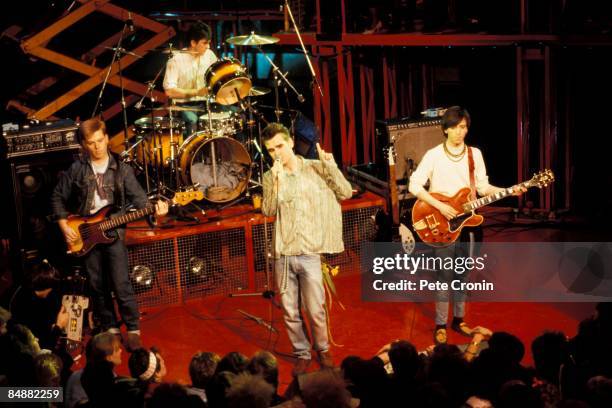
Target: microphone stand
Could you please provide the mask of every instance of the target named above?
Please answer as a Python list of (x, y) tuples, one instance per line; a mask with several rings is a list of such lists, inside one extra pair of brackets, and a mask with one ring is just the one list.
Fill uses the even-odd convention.
[[(273, 258), (271, 244), (270, 240), (268, 240), (269, 232), (269, 227), (267, 218), (264, 214), (264, 219), (263, 224), (264, 228), (265, 256), (265, 279), (266, 277), (265, 289), (263, 292), (245, 293), (232, 293), (227, 296), (232, 297), (247, 297), (260, 296), (269, 300), (271, 305), (281, 309), (281, 307), (275, 299), (276, 293), (271, 288), (271, 272), (270, 263)], [(252, 101), (248, 97), (248, 102), (245, 104), (243, 99), (237, 94), (240, 105), (249, 110), (250, 119), (255, 116), (259, 119), (257, 122), (260, 144), (258, 145), (255, 137), (253, 140), (259, 154), (259, 166), (258, 181), (256, 184), (263, 186), (264, 160), (264, 155), (260, 145), (263, 145), (261, 135), (261, 122), (267, 123), (264, 116), (253, 107)], [(265, 327), (270, 334), (279, 332), (273, 327), (272, 310), (270, 307), (270, 323), (265, 320), (257, 316), (248, 313), (238, 308), (237, 311), (249, 319), (253, 320), (258, 324)]]
[(124, 90), (121, 72), (121, 60), (117, 58), (122, 49), (122, 44), (129, 22), (125, 20), (120, 37), (116, 45), (111, 62), (108, 68), (93, 111), (91, 117), (95, 117), (100, 106), (102, 97), (109, 79), (112, 68), (116, 60), (118, 63), (118, 72), (121, 94), (121, 102), (123, 114), (124, 134), (124, 143), (126, 151), (129, 147), (127, 115), (126, 104), (124, 96)]
[(302, 39), (298, 26), (295, 21), (291, 10), (287, 0), (285, 0), (285, 4), (284, 6), (287, 10), (292, 23), (304, 54), (310, 70), (310, 72), (314, 82), (317, 86), (322, 98), (324, 95), (322, 89), (315, 72)]

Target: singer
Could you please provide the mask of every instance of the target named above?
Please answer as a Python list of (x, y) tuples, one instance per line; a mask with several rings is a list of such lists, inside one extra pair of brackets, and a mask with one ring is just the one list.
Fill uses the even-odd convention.
[(300, 309), (302, 301), (309, 319), (314, 345), (322, 368), (333, 368), (333, 359), (329, 351), (327, 319), (324, 305), (325, 299), (322, 277), (320, 253), (338, 253), (344, 250), (342, 238), (342, 214), (339, 201), (352, 197), (352, 188), (339, 169), (331, 153), (327, 153), (317, 144), (319, 160), (308, 160), (296, 155), (293, 150), (294, 143), (287, 128), (279, 123), (270, 123), (263, 131), (262, 136), (266, 149), (275, 162), (272, 168), (264, 174), (262, 212), (268, 216), (276, 216), (274, 239), (275, 277), (279, 292), (286, 327), (296, 361), (293, 371), (294, 376), (305, 373), (311, 361), (311, 344), (308, 338)]

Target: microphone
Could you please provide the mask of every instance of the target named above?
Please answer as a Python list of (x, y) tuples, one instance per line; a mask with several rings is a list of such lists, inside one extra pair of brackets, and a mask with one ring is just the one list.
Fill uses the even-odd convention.
[(140, 110), (141, 109), (143, 104), (142, 105), (142, 100), (139, 100), (134, 106), (136, 110)]
[(128, 12), (128, 18), (125, 23), (126, 23), (131, 34), (132, 33), (134, 32), (134, 21), (133, 23), (131, 12)]
[(298, 100), (300, 103), (304, 103), (305, 101), (305, 99), (303, 95), (302, 94), (298, 94)]

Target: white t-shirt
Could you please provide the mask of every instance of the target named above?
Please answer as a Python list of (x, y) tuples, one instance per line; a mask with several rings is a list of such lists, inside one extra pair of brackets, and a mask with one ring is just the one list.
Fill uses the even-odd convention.
[[(410, 193), (416, 195), (423, 190), (426, 183), (430, 182), (429, 192), (440, 193), (449, 196), (453, 196), (459, 189), (470, 186), (468, 151), (465, 153), (461, 160), (455, 162), (449, 159), (445, 152), (442, 143), (426, 152), (417, 168), (410, 177), (409, 188)], [(481, 152), (478, 148), (472, 147), (475, 168), (474, 173), (476, 189), (479, 195), (483, 195), (490, 186), (483, 157)]]
[[(90, 215), (96, 212), (105, 206), (109, 204), (109, 199), (102, 199), (98, 193), (97, 188), (94, 192), (94, 198), (93, 205), (90, 211)], [(108, 168), (109, 162), (109, 158), (107, 158), (106, 162), (100, 165), (97, 165), (92, 162), (91, 163), (92, 168), (97, 180), (99, 174), (105, 174)]]
[[(177, 88), (188, 89), (200, 89), (206, 86), (205, 77), (206, 72), (211, 65), (218, 60), (213, 51), (208, 48), (202, 56), (186, 53), (176, 53), (167, 63), (163, 84), (165, 90)], [(184, 102), (205, 100), (205, 96), (194, 96), (194, 97), (182, 99), (175, 99), (176, 102)]]

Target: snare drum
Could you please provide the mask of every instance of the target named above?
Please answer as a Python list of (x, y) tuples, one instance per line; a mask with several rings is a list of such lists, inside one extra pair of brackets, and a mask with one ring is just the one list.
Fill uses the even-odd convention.
[(211, 135), (216, 136), (233, 135), (242, 130), (242, 121), (239, 115), (229, 111), (224, 111), (222, 112), (209, 112), (199, 117), (199, 127), (206, 132), (209, 132)]

